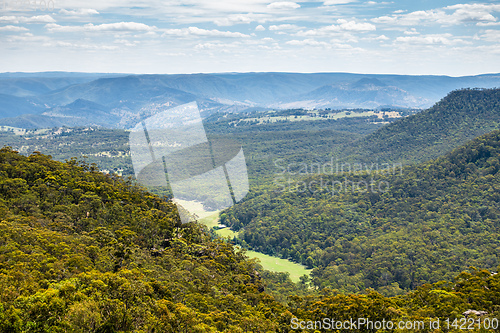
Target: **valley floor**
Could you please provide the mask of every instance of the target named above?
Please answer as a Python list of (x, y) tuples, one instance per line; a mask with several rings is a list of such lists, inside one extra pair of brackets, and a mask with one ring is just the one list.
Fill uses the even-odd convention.
[[(257, 258), (264, 269), (274, 272), (282, 272), (289, 273), (290, 279), (295, 283), (299, 282), (299, 278), (304, 275), (309, 275), (311, 271), (305, 268), (305, 266), (295, 263), (289, 260), (276, 257), (253, 251), (247, 251), (246, 254), (249, 258)], [(220, 224), (219, 217), (219, 211), (206, 211), (200, 202), (177, 199), (173, 200), (192, 213), (197, 215), (199, 218), (199, 222), (210, 228), (216, 227)], [(238, 234), (229, 228), (217, 229), (216, 232), (219, 236), (232, 238), (238, 236)]]

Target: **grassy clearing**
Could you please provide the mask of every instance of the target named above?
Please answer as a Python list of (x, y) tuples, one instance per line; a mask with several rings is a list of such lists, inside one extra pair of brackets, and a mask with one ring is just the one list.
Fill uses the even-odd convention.
[(259, 259), (264, 269), (276, 272), (288, 272), (292, 281), (295, 282), (299, 282), (299, 278), (304, 275), (309, 275), (311, 271), (307, 269), (302, 265), (294, 263), (288, 260), (275, 257), (263, 254), (259, 252), (251, 251), (247, 251), (246, 255), (251, 258), (255, 258)]
[[(264, 269), (276, 272), (288, 272), (292, 281), (294, 282), (298, 282), (300, 277), (301, 276), (310, 274), (310, 270), (308, 270), (303, 266), (292, 262), (288, 260), (275, 257), (252, 251), (247, 251), (246, 253), (249, 258), (258, 258)], [(175, 199), (176, 203), (180, 204), (189, 211), (199, 216), (198, 222), (203, 224), (210, 228), (219, 225), (219, 211), (207, 211), (203, 208), (202, 203)], [(223, 237), (228, 237), (231, 239), (234, 237), (238, 237), (238, 233), (228, 228), (217, 230), (217, 234)]]
[(198, 222), (202, 224), (207, 226), (210, 229), (218, 225), (219, 225), (219, 217), (218, 213), (215, 213), (215, 214), (199, 219)]
[(217, 234), (223, 237), (228, 237), (231, 239), (235, 237), (238, 237), (239, 232), (235, 232), (229, 228), (223, 228), (225, 229), (220, 229), (216, 231)]

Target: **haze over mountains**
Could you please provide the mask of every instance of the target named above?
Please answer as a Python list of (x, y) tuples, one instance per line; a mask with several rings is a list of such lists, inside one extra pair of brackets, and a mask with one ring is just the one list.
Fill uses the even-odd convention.
[(463, 77), (387, 75), (332, 73), (301, 74), (297, 73), (239, 73), (172, 75), (139, 75), (50, 72), (46, 73), (0, 73), (0, 125), (27, 128), (35, 128), (59, 126), (79, 126), (96, 125), (114, 128), (129, 128), (135, 125), (139, 120), (166, 108), (194, 101), (199, 103), (203, 116), (219, 111), (239, 112), (247, 110), (275, 108), (376, 108), (385, 107), (426, 108), (431, 106), (452, 90), (470, 87), (490, 88), (500, 86), (500, 74), (492, 74)]

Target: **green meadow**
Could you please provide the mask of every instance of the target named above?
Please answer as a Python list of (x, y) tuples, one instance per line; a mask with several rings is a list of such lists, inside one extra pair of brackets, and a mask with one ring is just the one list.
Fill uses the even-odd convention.
[(271, 271), (278, 272), (288, 272), (290, 275), (290, 279), (295, 283), (299, 282), (299, 278), (304, 275), (309, 275), (311, 271), (305, 268), (305, 266), (292, 262), (286, 259), (283, 259), (272, 256), (267, 255), (259, 252), (251, 251), (247, 251), (246, 255), (251, 258), (257, 258), (260, 262), (264, 269)]
[[(264, 269), (276, 272), (288, 272), (292, 281), (294, 282), (298, 282), (300, 277), (304, 275), (309, 275), (311, 270), (307, 270), (304, 266), (290, 261), (286, 259), (283, 259), (253, 251), (247, 251), (246, 255), (251, 258), (257, 258), (260, 262)], [(203, 207), (201, 203), (176, 199), (175, 202), (180, 204), (192, 213), (196, 214), (199, 218), (198, 222), (203, 224), (210, 228), (212, 228), (219, 225), (219, 211), (206, 211)], [(238, 237), (238, 233), (228, 228), (216, 230), (217, 234), (225, 238), (229, 237), (231, 239), (234, 237)]]

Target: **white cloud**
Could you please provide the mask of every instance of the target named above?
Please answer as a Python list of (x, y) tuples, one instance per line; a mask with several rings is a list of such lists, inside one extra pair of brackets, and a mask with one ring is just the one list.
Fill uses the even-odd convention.
[(35, 16), (27, 18), (22, 18), (22, 20), (20, 20), (20, 22), (25, 23), (50, 23), (57, 22), (49, 15), (42, 15), (40, 16)]
[[(380, 35), (378, 36), (369, 36), (361, 38), (361, 40), (366, 41), (373, 41), (384, 42), (388, 40), (390, 40), (390, 38), (385, 35)], [(335, 42), (339, 43), (343, 42), (343, 40), (333, 39), (332, 38), (332, 43)], [(348, 42), (360, 42), (357, 40), (351, 40)]]
[(415, 29), (417, 28), (412, 28), (409, 30), (404, 31), (404, 34), (407, 35), (417, 35), (420, 33)]
[(213, 55), (212, 51), (215, 51), (219, 53), (231, 53), (238, 52), (242, 51), (242, 43), (238, 41), (234, 41), (236, 42), (227, 43), (219, 42), (210, 42), (197, 44), (195, 47), (196, 50), (203, 51), (209, 51)]
[(445, 7), (445, 9), (456, 10), (461, 10), (466, 9), (464, 10), (478, 11), (476, 10), (485, 11), (500, 12), (500, 4), (455, 4), (457, 5), (453, 5)]
[(311, 39), (306, 39), (304, 40), (294, 40), (288, 41), (285, 43), (289, 45), (300, 46), (317, 46), (326, 47), (330, 46), (330, 44), (325, 42), (318, 41)]
[(328, 6), (342, 4), (346, 4), (350, 3), (357, 2), (357, 0), (327, 0), (322, 3), (326, 6)]
[(360, 48), (354, 48), (352, 45), (343, 43), (334, 43), (333, 45), (335, 49), (349, 50), (352, 51), (354, 50), (359, 51), (364, 51), (364, 49)]
[(419, 45), (448, 45), (465, 44), (469, 44), (462, 39), (454, 37), (452, 34), (447, 33), (445, 34), (432, 34), (417, 36), (407, 36), (397, 37), (396, 40), (397, 43), (401, 43)]
[[(46, 12), (0, 12), (1, 59), (3, 69), (26, 70), (37, 67), (43, 69), (96, 70), (119, 71), (124, 69), (146, 72), (227, 71), (261, 71), (266, 70), (317, 71), (339, 70), (458, 75), (463, 74), (500, 71), (500, 16), (497, 8), (498, 0), (482, 1), (431, 2), (420, 3), (416, 12), (410, 3), (391, 0), (321, 0), (317, 1), (275, 0), (176, 0), (135, 2), (131, 0), (88, 0), (84, 1), (66, 0), (53, 14)], [(105, 61), (94, 62), (91, 58), (78, 56), (93, 52)], [(354, 47), (366, 48), (361, 57), (353, 57)], [(122, 50), (125, 58), (115, 58), (111, 49)], [(29, 23), (43, 22), (47, 29), (36, 29)], [(164, 61), (160, 55), (169, 55), (177, 57), (174, 62)], [(40, 63), (26, 60), (46, 53)], [(215, 54), (220, 61), (206, 61), (207, 57)], [(394, 1), (390, 8), (380, 4), (387, 1)], [(70, 60), (63, 62), (59, 60), (63, 55)], [(115, 22), (130, 22), (120, 27)], [(331, 62), (333, 53), (337, 61)], [(278, 34), (286, 33), (289, 38)]]
[(343, 32), (361, 32), (372, 31), (376, 30), (375, 25), (365, 22), (348, 21), (344, 19), (338, 19), (337, 21), (338, 25), (334, 25), (326, 26), (321, 28), (304, 31), (299, 31), (296, 35), (303, 36), (325, 36), (336, 33)]
[(196, 45), (195, 48), (200, 50), (207, 49), (212, 49), (221, 48), (222, 46), (222, 44), (218, 43), (201, 43)]
[(141, 43), (138, 41), (130, 41), (126, 39), (118, 39), (113, 42), (116, 44), (120, 44), (129, 47), (137, 46), (137, 45)]
[(1, 16), (0, 18), (0, 22), (4, 23), (8, 23), (17, 24), (19, 23), (19, 19), (17, 17), (13, 16)]
[(41, 42), (48, 41), (51, 39), (45, 36), (36, 36), (31, 33), (25, 33), (21, 35), (8, 36), (7, 41), (10, 42), (20, 42), (24, 43)]
[(97, 10), (93, 9), (88, 9), (80, 8), (82, 9), (75, 10), (71, 10), (61, 9), (59, 12), (60, 14), (76, 16), (95, 15), (99, 14), (99, 12)]
[(392, 2), (380, 2), (372, 1), (368, 1), (366, 2), (365, 3), (365, 4), (370, 5), (388, 5), (394, 3)]
[(372, 19), (372, 22), (385, 24), (406, 25), (439, 24), (447, 26), (464, 24), (467, 23), (487, 23), (496, 22), (497, 18), (490, 13), (500, 12), (500, 5), (486, 4), (458, 4), (455, 5), (437, 9), (416, 11), (405, 14), (395, 14), (391, 16), (383, 16)]
[(500, 26), (500, 22), (479, 22), (475, 25), (480, 26)]
[(255, 21), (261, 22), (265, 22), (270, 16), (266, 14), (259, 14), (249, 13), (247, 14), (235, 14), (224, 17), (215, 19), (214, 22), (217, 26), (231, 26), (237, 24), (248, 24)]
[(186, 53), (180, 52), (161, 52), (157, 54), (161, 56), (175, 57), (186, 56)]
[(479, 37), (486, 41), (491, 42), (496, 42), (496, 43), (500, 42), (500, 30), (485, 30), (481, 36)]
[(218, 26), (231, 26), (235, 24), (248, 24), (252, 22), (253, 20), (248, 17), (242, 15), (240, 16), (233, 17), (229, 18), (225, 18), (217, 19), (213, 22)]
[(372, 22), (382, 24), (397, 24), (398, 20), (398, 17), (396, 16), (382, 16), (375, 18), (371, 19)]
[(25, 17), (21, 16), (1, 16), (0, 18), (0, 22), (15, 24), (24, 23), (50, 23), (57, 22), (49, 15), (42, 15), (40, 16)]
[(372, 24), (365, 22), (364, 23), (360, 23), (353, 21), (348, 21), (344, 19), (340, 19), (336, 22), (340, 24), (340, 28), (345, 31), (371, 31), (376, 30), (376, 27)]
[(130, 22), (121, 22), (117, 23), (114, 23), (95, 25), (91, 23), (80, 26), (64, 26), (56, 24), (48, 24), (44, 27), (50, 32), (95, 32), (118, 31), (152, 31), (157, 29), (156, 27), (147, 25), (142, 23)]
[(87, 0), (83, 2), (80, 0), (64, 0), (64, 8), (80, 8), (84, 2), (86, 7), (95, 9), (101, 12), (105, 12), (117, 14), (129, 14), (136, 11), (138, 15), (145, 14), (159, 18), (174, 19), (171, 21), (185, 20), (189, 20), (192, 25), (201, 16), (208, 21), (213, 22), (215, 18), (221, 17), (220, 13), (264, 13), (270, 0), (219, 0), (215, 1), (203, 0), (179, 0), (157, 1), (145, 0), (147, 1), (125, 0)]
[(473, 4), (459, 4), (451, 6), (444, 8), (450, 10), (456, 10), (449, 19), (451, 24), (459, 24), (465, 22), (495, 22), (497, 19), (490, 12), (500, 12), (500, 5)]
[(282, 24), (280, 25), (273, 25), (269, 26), (269, 30), (272, 31), (289, 30), (297, 30), (303, 28), (293, 24)]
[[(267, 0), (241, 0), (237, 1), (231, 0), (219, 0), (215, 1), (201, 0), (184, 0), (180, 1), (171, 1), (159, 2), (159, 8), (165, 8), (166, 5), (170, 9), (178, 10), (179, 7), (183, 7), (187, 4), (191, 5), (184, 9), (187, 9), (186, 14), (195, 10), (199, 10), (208, 13), (253, 13), (264, 12), (269, 1)], [(177, 4), (181, 4), (181, 6), (175, 6)]]
[(20, 22), (25, 23), (50, 23), (57, 22), (49, 15), (42, 15), (40, 16), (35, 16), (27, 18), (23, 18)]
[(8, 25), (6, 26), (4, 26), (0, 27), (0, 31), (14, 32), (29, 31), (29, 29), (23, 27)]
[(251, 36), (237, 32), (213, 30), (208, 30), (195, 27), (188, 27), (190, 28), (174, 29), (169, 29), (165, 30), (163, 36), (177, 36), (181, 37), (192, 36), (200, 36), (217, 37), (240, 38), (248, 38)]
[(417, 11), (402, 15), (384, 16), (372, 19), (373, 22), (378, 23), (386, 24), (407, 25), (416, 25), (427, 22), (437, 22), (441, 21), (446, 17), (446, 13), (442, 11), (432, 10), (426, 11)]
[(113, 45), (103, 45), (93, 44), (79, 43), (75, 43), (60, 41), (52, 41), (50, 42), (44, 43), (43, 46), (48, 47), (61, 47), (73, 49), (94, 50), (116, 50), (120, 47)]
[(300, 5), (294, 2), (284, 1), (280, 1), (278, 2), (274, 2), (269, 4), (267, 7), (271, 9), (276, 9), (280, 10), (285, 9), (285, 10), (290, 9), (297, 9), (301, 7)]

